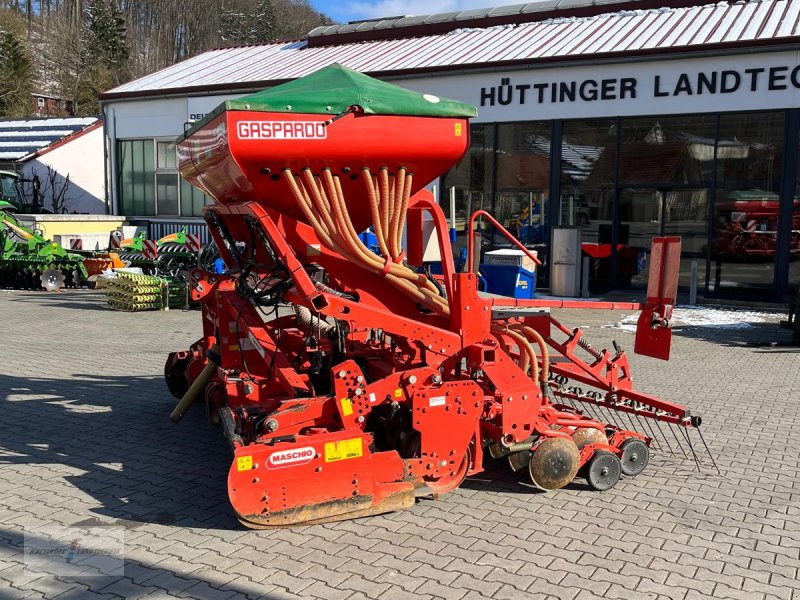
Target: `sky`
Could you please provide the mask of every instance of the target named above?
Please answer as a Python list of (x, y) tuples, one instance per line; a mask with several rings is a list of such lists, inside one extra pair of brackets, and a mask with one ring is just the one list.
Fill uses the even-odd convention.
[(311, 4), (318, 10), (328, 15), (335, 20), (343, 23), (354, 20), (407, 15), (422, 15), (461, 10), (518, 4), (525, 0), (376, 0), (371, 2), (362, 0), (311, 0)]

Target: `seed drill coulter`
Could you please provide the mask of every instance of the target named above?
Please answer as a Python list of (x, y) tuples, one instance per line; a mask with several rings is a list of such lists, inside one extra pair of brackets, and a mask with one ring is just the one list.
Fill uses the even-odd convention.
[[(668, 325), (676, 294), (680, 239), (658, 237), (653, 243), (647, 299), (645, 304), (512, 299), (479, 294), (474, 270), (455, 272), (445, 215), (424, 187), (457, 162), (469, 148), (469, 120), (477, 110), (462, 103), (414, 93), (334, 65), (296, 81), (223, 104), (178, 140), (180, 171), (185, 178), (217, 201), (203, 213), (227, 268), (223, 275), (194, 270), (190, 283), (203, 311), (203, 335), (189, 350), (170, 354), (164, 372), (171, 392), (181, 399), (171, 416), (177, 422), (196, 398), (204, 398), (210, 420), (220, 424), (235, 455), (228, 476), (229, 498), (241, 523), (254, 528), (300, 525), (372, 515), (411, 506), (419, 496), (445, 494), (482, 469), (484, 454), (507, 461), (514, 470), (526, 469), (536, 487), (549, 491), (568, 485), (579, 473), (597, 490), (610, 489), (623, 476), (635, 476), (647, 466), (652, 445), (688, 440), (701, 421), (685, 407), (635, 390), (626, 352), (615, 343), (612, 350), (591, 347), (580, 328), (568, 328), (550, 313), (551, 308), (641, 309), (635, 351), (667, 360), (672, 336)], [(433, 223), (432, 242), (440, 251), (443, 275), (437, 279), (425, 274), (422, 255)], [(372, 226), (381, 253), (366, 249), (358, 235)], [(487, 213), (478, 211), (471, 219), (486, 218), (518, 248), (528, 251)]]

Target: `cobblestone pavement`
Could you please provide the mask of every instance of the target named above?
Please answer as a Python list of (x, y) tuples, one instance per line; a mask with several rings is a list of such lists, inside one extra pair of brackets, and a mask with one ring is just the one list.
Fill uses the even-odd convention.
[[(314, 597), (325, 598), (590, 598), (651, 599), (730, 598), (799, 600), (800, 526), (800, 349), (781, 345), (790, 339), (773, 321), (741, 329), (691, 328), (677, 330), (670, 363), (631, 356), (637, 383), (643, 389), (687, 404), (704, 416), (706, 437), (716, 454), (721, 476), (709, 468), (697, 475), (692, 464), (659, 454), (645, 473), (603, 493), (591, 492), (580, 481), (558, 492), (538, 493), (499, 462), (439, 501), (422, 500), (412, 509), (395, 514), (293, 530), (247, 531), (238, 525), (226, 503), (226, 474), (231, 456), (220, 431), (208, 425), (199, 406), (177, 427), (167, 417), (174, 403), (160, 377), (166, 353), (191, 343), (199, 331), (199, 314), (181, 312), (130, 314), (109, 312), (93, 292), (35, 293), (1, 291), (0, 302), (0, 599), (32, 598), (89, 599), (105, 597), (262, 598)], [(55, 576), (24, 567), (23, 542), (36, 540), (49, 525), (87, 525), (98, 521), (125, 528), (125, 577)], [(631, 333), (600, 327), (623, 317), (620, 313), (562, 311), (565, 323), (586, 325), (593, 345), (608, 344), (615, 335), (625, 348), (634, 345)], [(777, 346), (758, 346), (752, 342), (779, 342)]]

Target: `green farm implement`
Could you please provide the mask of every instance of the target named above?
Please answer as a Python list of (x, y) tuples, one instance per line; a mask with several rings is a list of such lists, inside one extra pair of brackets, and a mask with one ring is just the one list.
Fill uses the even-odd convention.
[(51, 291), (64, 287), (79, 287), (88, 275), (83, 262), (84, 256), (66, 250), (56, 243), (46, 239), (40, 233), (31, 230), (22, 225), (8, 212), (0, 210), (0, 288), (30, 289), (35, 290), (44, 288)]
[(181, 271), (185, 271), (195, 267), (197, 262), (197, 254), (200, 248), (199, 238), (195, 235), (188, 233), (185, 227), (179, 232), (170, 234), (156, 241), (148, 240), (144, 232), (132, 238), (125, 239), (120, 242), (119, 257), (128, 267), (138, 267), (147, 275), (177, 276)]

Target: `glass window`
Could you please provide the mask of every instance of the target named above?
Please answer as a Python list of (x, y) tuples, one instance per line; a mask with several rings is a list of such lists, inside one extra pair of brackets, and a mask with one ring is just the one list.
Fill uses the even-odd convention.
[(178, 174), (176, 146), (174, 142), (149, 140), (123, 140), (118, 142), (118, 175), (117, 179), (120, 213), (133, 216), (174, 216), (199, 217), (203, 206), (211, 202), (210, 198), (183, 180)]
[(647, 185), (709, 183), (712, 177), (716, 123), (716, 115), (696, 115), (692, 116), (628, 118), (621, 120), (619, 172), (619, 182), (630, 186)]
[(203, 207), (211, 203), (211, 199), (198, 189), (190, 184), (182, 178), (180, 180), (180, 202), (181, 216), (190, 217), (202, 217), (201, 211)]
[(784, 112), (724, 114), (720, 116), (720, 135), (717, 145), (717, 179), (716, 196), (713, 209), (713, 235), (711, 247), (712, 271), (708, 289), (717, 292), (768, 290), (773, 286), (777, 223), (783, 155), (784, 123)]
[(117, 146), (117, 177), (119, 212), (126, 215), (146, 216), (155, 214), (155, 184), (154, 177), (155, 165), (153, 140), (119, 140)]
[(615, 119), (564, 121), (561, 147), (560, 204), (558, 223), (560, 227), (577, 227), (581, 229), (583, 255), (590, 257), (590, 289), (594, 292), (607, 290), (610, 286), (611, 242), (611, 227), (613, 214), (617, 132)]
[[(463, 159), (442, 177), (442, 192), (440, 198), (441, 206), (450, 226), (455, 227), (457, 238), (454, 246), (457, 250), (466, 246), (466, 228), (469, 217), (474, 211), (480, 209), (491, 210), (491, 193), (494, 174), (494, 150), (495, 142), (493, 125), (475, 124), (470, 126), (470, 149)], [(451, 189), (455, 189), (455, 219), (451, 219), (450, 198)]]
[[(545, 210), (549, 193), (550, 167), (550, 155), (552, 132), (552, 122), (502, 123), (498, 128), (497, 153), (497, 184), (493, 212), (496, 219), (526, 245), (542, 245), (547, 241), (546, 216)], [(505, 246), (510, 245), (501, 234), (495, 232), (494, 245)]]
[(179, 205), (179, 177), (177, 171), (177, 153), (175, 143), (170, 141), (158, 141), (155, 143), (157, 160), (156, 183), (156, 211), (159, 216), (176, 216), (180, 214)]
[(178, 186), (179, 176), (175, 173), (156, 173), (156, 183), (158, 215), (165, 215), (170, 216), (179, 214), (179, 197)]
[(176, 144), (173, 142), (157, 142), (157, 167), (160, 171), (162, 169), (177, 170), (177, 159)]
[(790, 286), (800, 286), (800, 155), (798, 158), (797, 181), (793, 200), (792, 215), (792, 223), (791, 227), (792, 231), (790, 241), (790, 261), (788, 282)]

